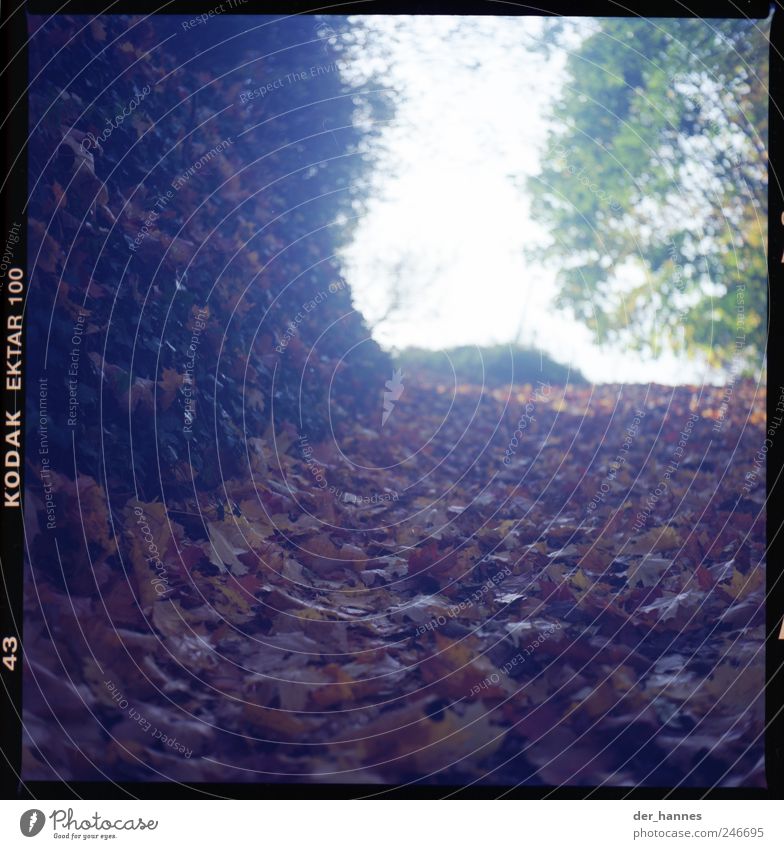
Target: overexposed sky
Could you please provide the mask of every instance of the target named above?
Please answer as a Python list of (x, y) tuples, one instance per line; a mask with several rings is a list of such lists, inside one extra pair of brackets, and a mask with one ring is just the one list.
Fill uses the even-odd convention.
[[(377, 340), (387, 348), (413, 346), (437, 349), (466, 344), (519, 343), (540, 346), (558, 360), (575, 366), (594, 382), (701, 382), (706, 376), (703, 368), (672, 356), (644, 362), (637, 353), (599, 348), (585, 327), (551, 305), (556, 291), (555, 270), (530, 263), (523, 253), (527, 244), (547, 237), (531, 219), (528, 198), (520, 186), (526, 174), (535, 174), (546, 131), (544, 112), (559, 90), (566, 54), (556, 54), (548, 61), (534, 49), (542, 19), (491, 17), (457, 20), (444, 17), (372, 18), (376, 44), (388, 54), (392, 84), (403, 91), (394, 121), (384, 130), (381, 143), (386, 152), (379, 170), (378, 192), (344, 256), (346, 275), (354, 293), (356, 306), (368, 317)], [(399, 290), (401, 306), (382, 321), (394, 289)]]

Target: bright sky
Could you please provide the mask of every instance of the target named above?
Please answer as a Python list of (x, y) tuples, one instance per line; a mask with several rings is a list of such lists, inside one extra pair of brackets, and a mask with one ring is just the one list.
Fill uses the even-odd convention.
[[(374, 325), (374, 336), (386, 348), (412, 346), (439, 349), (464, 344), (520, 343), (539, 346), (561, 362), (571, 362), (594, 382), (702, 382), (706, 376), (701, 368), (671, 356), (648, 362), (629, 352), (597, 348), (588, 330), (551, 306), (556, 289), (554, 270), (530, 264), (523, 254), (526, 244), (545, 236), (531, 219), (526, 195), (510, 178), (535, 173), (546, 130), (543, 115), (549, 100), (557, 95), (565, 55), (556, 55), (548, 62), (532, 49), (542, 22), (536, 18), (477, 18), (456, 33), (453, 17), (422, 17), (402, 19), (374, 18), (380, 41), (391, 53), (393, 82), (405, 91), (393, 123), (384, 131), (382, 143), (389, 154), (377, 196), (345, 255), (346, 273), (358, 307)], [(385, 312), (397, 280), (404, 306), (383, 322), (375, 323)]]

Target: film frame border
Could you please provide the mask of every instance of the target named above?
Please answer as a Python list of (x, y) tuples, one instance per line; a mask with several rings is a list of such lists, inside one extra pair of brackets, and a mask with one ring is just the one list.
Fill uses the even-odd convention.
[[(282, 794), (299, 798), (497, 798), (502, 790), (506, 799), (646, 799), (657, 798), (690, 799), (784, 798), (784, 581), (767, 571), (766, 618), (766, 719), (765, 750), (767, 789), (739, 788), (519, 787), (487, 786), (411, 785), (401, 788), (391, 785), (276, 783), (263, 782), (250, 784), (106, 782), (24, 782), (21, 777), (23, 634), (22, 606), (24, 533), (23, 513), (24, 473), (24, 441), (22, 437), (17, 481), (11, 489), (20, 492), (19, 505), (0, 507), (0, 639), (4, 657), (15, 657), (13, 664), (0, 666), (0, 734), (0, 786), (3, 798), (48, 799), (133, 798), (146, 799), (217, 798), (251, 799)], [(764, 18), (774, 9), (771, 33), (770, 92), (784, 91), (784, 9), (780, 2), (769, 4), (763, 0), (695, 0), (683, 3), (676, 0), (630, 0), (618, 3), (607, 0), (551, 0), (544, 6), (493, 0), (374, 0), (318, 5), (309, 0), (250, 1), (227, 9), (225, 14), (255, 15), (270, 14), (401, 15), (406, 14), (603, 17)], [(215, 7), (214, 0), (135, 0), (120, 0), (114, 3), (74, 0), (61, 3), (36, 0), (25, 2), (4, 2), (0, 11), (0, 42), (8, 59), (2, 72), (4, 104), (2, 127), (5, 166), (0, 191), (5, 229), (20, 224), (13, 272), (17, 280), (27, 281), (26, 203), (28, 186), (26, 141), (28, 125), (27, 90), (26, 13), (87, 15), (116, 14), (200, 15)], [(771, 97), (769, 134), (768, 303), (768, 385), (784, 386), (779, 334), (782, 324), (776, 282), (784, 277), (784, 186), (778, 176), (784, 163), (784, 113)], [(768, 564), (784, 560), (783, 516), (772, 494), (784, 468), (784, 445), (774, 440), (767, 454), (767, 540)], [(22, 328), (22, 375), (17, 382), (17, 360), (5, 357), (0, 392), (3, 396), (4, 448), (9, 444), (5, 437), (17, 430), (24, 434), (24, 332)], [(24, 312), (24, 300), (12, 302), (11, 297), (24, 297), (24, 292), (10, 292), (6, 284), (12, 277), (4, 276), (0, 290), (4, 349)], [(768, 419), (772, 417), (776, 401), (768, 394)], [(11, 469), (5, 459), (3, 476)]]

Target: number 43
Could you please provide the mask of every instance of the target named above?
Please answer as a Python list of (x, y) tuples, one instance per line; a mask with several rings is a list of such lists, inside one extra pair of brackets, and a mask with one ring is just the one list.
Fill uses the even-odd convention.
[(3, 638), (2, 643), (2, 648), (4, 655), (2, 659), (4, 664), (10, 671), (14, 671), (16, 660), (16, 652), (18, 647), (18, 643), (16, 637), (11, 636)]

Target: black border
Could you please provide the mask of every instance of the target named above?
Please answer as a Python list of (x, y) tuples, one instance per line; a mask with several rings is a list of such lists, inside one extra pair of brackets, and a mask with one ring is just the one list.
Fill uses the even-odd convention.
[[(529, 4), (512, 0), (352, 0), (346, 3), (314, 0), (268, 0), (264, 2), (249, 0), (242, 5), (226, 10), (225, 14), (287, 14), (310, 13), (347, 15), (352, 14), (376, 14), (523, 15), (565, 15), (585, 17), (626, 17), (631, 16), (654, 17), (752, 18), (766, 18), (771, 7), (766, 0), (653, 0), (634, 0), (546, 0)], [(61, 3), (51, 0), (29, 0), (27, 7), (31, 14), (199, 14), (215, 8), (216, 0), (120, 0), (105, 2), (98, 0), (65, 0)]]
[[(76, 782), (22, 782), (20, 778), (21, 749), (21, 661), (12, 675), (1, 667), (3, 687), (0, 697), (0, 790), (3, 799), (133, 799), (230, 798), (234, 799), (293, 798), (454, 798), (493, 799), (501, 795), (510, 799), (784, 799), (784, 646), (779, 636), (784, 610), (784, 581), (773, 578), (769, 565), (784, 561), (781, 513), (771, 495), (784, 467), (784, 444), (773, 440), (767, 455), (768, 541), (766, 680), (766, 761), (767, 789), (749, 788), (551, 787), (457, 786), (418, 784), (404, 786), (355, 784), (280, 783)], [(498, 0), (374, 0), (320, 5), (312, 0), (270, 0), (264, 3), (249, 1), (226, 14), (386, 14), (565, 15), (583, 17), (654, 17), (765, 18), (774, 9), (771, 34), (770, 71), (771, 94), (784, 91), (784, 11), (779, 0), (769, 5), (765, 0), (628, 0), (618, 3), (607, 0), (548, 0), (546, 8)], [(198, 14), (214, 8), (216, 0), (119, 0), (105, 3), (86, 0), (7, 2), (1, 3), (0, 39), (3, 49), (3, 141), (6, 179), (2, 190), (3, 233), (14, 220), (26, 225), (26, 217), (20, 215), (27, 198), (27, 144), (17, 153), (13, 141), (27, 138), (28, 117), (25, 93), (27, 84), (26, 11), (35, 14)], [(775, 287), (784, 261), (784, 198), (776, 164), (784, 162), (781, 143), (784, 139), (784, 114), (771, 96), (769, 136), (769, 256), (768, 419), (774, 417), (777, 400), (784, 387), (779, 355), (781, 323)], [(0, 636), (16, 632), (22, 616), (23, 560), (23, 533), (22, 510), (11, 513), (0, 506)], [(24, 228), (16, 245), (17, 264), (26, 269), (26, 235)], [(18, 393), (5, 393), (3, 408), (14, 410)], [(0, 294), (5, 311), (5, 291)]]
[[(26, 17), (20, 3), (3, 3), (0, 18), (0, 42), (3, 60), (2, 82), (3, 108), (0, 114), (3, 170), (0, 203), (2, 211), (2, 237), (4, 243), (13, 222), (21, 223), (19, 240), (14, 247), (14, 266), (24, 270), (25, 294), (27, 290), (27, 219), (24, 213), (27, 197), (27, 140), (28, 135)], [(0, 734), (2, 738), (0, 749), (0, 784), (6, 795), (15, 795), (21, 758), (22, 713), (21, 708), (23, 657), (23, 507), (12, 509), (0, 504), (0, 639), (15, 637), (18, 643), (17, 660), (13, 673), (0, 665)], [(23, 310), (12, 309), (6, 298), (7, 278), (3, 278), (0, 294), (0, 310), (2, 334), (2, 382), (0, 392), (2, 398), (3, 440), (5, 435), (5, 415), (21, 409), (21, 430), (24, 435), (24, 365), (21, 391), (6, 390), (5, 339), (8, 316), (21, 314)], [(20, 469), (22, 496), (24, 492), (24, 445), (23, 441)], [(20, 151), (13, 139), (25, 139)], [(25, 335), (23, 330), (23, 352)]]
[[(784, 445), (773, 439), (767, 455), (766, 473), (768, 562), (766, 608), (766, 621), (768, 632), (766, 651), (766, 775), (769, 787), (777, 793), (777, 799), (784, 796), (784, 655), (784, 583), (781, 569), (775, 577), (771, 571), (771, 564), (781, 563), (784, 556), (784, 541), (781, 532), (783, 522), (780, 499), (773, 499), (773, 491), (784, 469)], [(777, 289), (782, 280), (782, 265), (784, 261), (784, 197), (781, 176), (784, 159), (784, 117), (781, 104), (776, 101), (775, 94), (784, 90), (784, 9), (777, 1), (771, 27), (770, 69), (768, 190), (769, 206), (768, 237), (769, 312), (768, 343), (768, 423), (776, 416), (777, 399), (784, 390), (784, 376), (781, 357), (782, 339), (781, 299)]]

